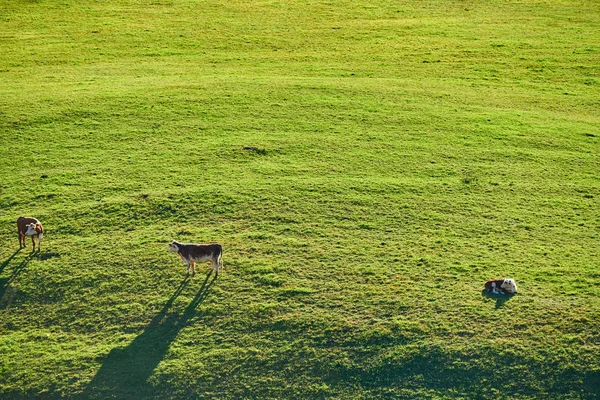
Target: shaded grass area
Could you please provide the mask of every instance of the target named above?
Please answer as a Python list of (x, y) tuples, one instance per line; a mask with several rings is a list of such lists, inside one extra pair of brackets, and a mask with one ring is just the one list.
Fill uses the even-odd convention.
[[(321, 2), (124, 1), (6, 2), (0, 6), (0, 90), (0, 395), (9, 398), (491, 398), (596, 398), (600, 384), (598, 236), (600, 188), (598, 146), (598, 4), (554, 2)], [(172, 238), (186, 242), (220, 241), (224, 248), (225, 271), (214, 281), (207, 266), (195, 279), (185, 279), (182, 262), (165, 249)], [(40, 252), (17, 251), (17, 216), (32, 215), (43, 221), (47, 233)], [(481, 290), (486, 279), (508, 276), (517, 280), (520, 293), (511, 297), (486, 295)]]
[(210, 271), (204, 282), (193, 299), (180, 316), (176, 314), (167, 314), (173, 303), (188, 283), (189, 279), (183, 281), (161, 311), (153, 319), (143, 332), (138, 336), (124, 349), (114, 349), (105, 359), (102, 366), (84, 392), (82, 396), (86, 398), (135, 397), (153, 397), (155, 389), (150, 385), (140, 387), (140, 383), (146, 382), (165, 355), (170, 344), (176, 337), (181, 329), (185, 328), (188, 320), (205, 298), (214, 280), (209, 281)]

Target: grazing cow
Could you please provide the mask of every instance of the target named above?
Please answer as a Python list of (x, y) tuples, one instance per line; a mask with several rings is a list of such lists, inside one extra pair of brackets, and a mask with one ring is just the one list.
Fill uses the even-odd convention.
[(35, 238), (38, 242), (38, 252), (41, 247), (41, 243), (43, 236), (44, 232), (42, 224), (36, 219), (31, 217), (26, 217), (20, 216), (17, 221), (20, 248), (26, 247), (25, 237), (30, 236), (32, 240), (33, 247), (33, 251), (35, 251)]
[(195, 275), (195, 262), (203, 262), (210, 261), (216, 273), (214, 277), (218, 276), (219, 268), (223, 265), (222, 256), (222, 246), (219, 244), (184, 244), (173, 240), (170, 244), (168, 251), (178, 253), (185, 264), (187, 268), (187, 274), (190, 275), (190, 269), (193, 275)]
[(488, 280), (485, 284), (485, 289), (492, 292), (494, 294), (513, 294), (517, 292), (517, 287), (515, 281), (512, 279), (502, 278), (504, 279), (496, 279)]

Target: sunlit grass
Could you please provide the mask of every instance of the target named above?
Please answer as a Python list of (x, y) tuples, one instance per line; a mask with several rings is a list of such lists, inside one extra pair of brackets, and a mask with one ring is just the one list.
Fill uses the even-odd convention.
[[(370, 2), (231, 2), (178, 0), (85, 2), (10, 1), (0, 6), (0, 263), (0, 391), (6, 398), (459, 398), (593, 398), (600, 384), (598, 234), (600, 227), (599, 132), (599, 6), (593, 2)], [(224, 248), (225, 273), (208, 277), (208, 264), (189, 280), (179, 258), (165, 249), (172, 238), (186, 242), (220, 241)], [(41, 219), (47, 231), (41, 253), (30, 256), (30, 248), (17, 252), (16, 218), (28, 214)], [(481, 296), (485, 280), (504, 276), (516, 279), (520, 292), (511, 298)]]

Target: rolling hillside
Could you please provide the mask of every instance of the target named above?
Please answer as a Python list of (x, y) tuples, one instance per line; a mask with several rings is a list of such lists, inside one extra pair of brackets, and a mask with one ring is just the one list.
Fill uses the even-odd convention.
[[(596, 1), (375, 1), (67, 0), (7, 0), (0, 9), (0, 398), (143, 399), (238, 398), (327, 399), (449, 398), (596, 399), (600, 390), (600, 206), (600, 4)], [(216, 280), (206, 264), (190, 279), (179, 257), (166, 251), (172, 239), (184, 242), (221, 242), (225, 271)], [(18, 248), (16, 221), (21, 214), (38, 217), (47, 229), (40, 253)], [(514, 297), (482, 293), (486, 279), (514, 277), (520, 289)]]

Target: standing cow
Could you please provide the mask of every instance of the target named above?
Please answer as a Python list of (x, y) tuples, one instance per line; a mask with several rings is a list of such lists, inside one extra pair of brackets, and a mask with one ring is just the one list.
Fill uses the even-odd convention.
[(195, 262), (203, 262), (210, 261), (216, 273), (214, 277), (218, 276), (219, 268), (223, 266), (222, 255), (222, 246), (219, 244), (184, 244), (173, 240), (170, 244), (168, 251), (178, 253), (182, 260), (186, 264), (187, 270), (187, 274), (190, 275), (190, 269), (191, 271), (191, 275), (195, 275)]
[(32, 241), (33, 247), (33, 251), (35, 251), (35, 238), (38, 242), (38, 251), (40, 251), (42, 238), (43, 240), (44, 230), (42, 224), (36, 218), (20, 216), (17, 221), (20, 248), (26, 247), (26, 236), (30, 236)]

